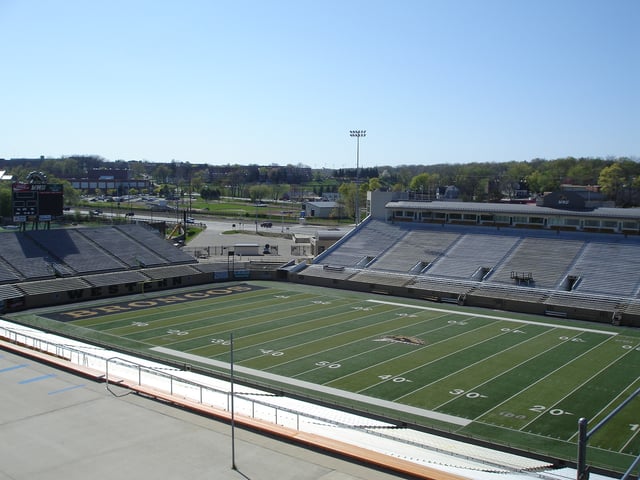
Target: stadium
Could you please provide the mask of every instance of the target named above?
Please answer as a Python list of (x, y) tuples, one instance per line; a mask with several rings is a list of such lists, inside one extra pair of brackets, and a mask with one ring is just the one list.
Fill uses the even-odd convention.
[[(583, 445), (590, 471), (616, 477), (626, 471), (640, 452), (636, 423), (640, 334), (640, 280), (637, 274), (640, 249), (640, 214), (632, 209), (588, 209), (575, 198), (564, 196), (541, 206), (408, 201), (387, 192), (369, 192), (367, 219), (314, 259), (236, 257), (233, 252), (201, 261), (177, 248), (144, 224), (24, 231), (4, 234), (0, 260), (0, 297), (5, 321), (203, 376), (229, 381), (229, 365), (236, 365), (235, 380), (258, 395), (285, 397), (367, 418), (367, 431), (416, 447), (422, 441), (408, 435), (409, 431), (496, 451), (505, 458), (532, 459), (509, 469), (494, 459), (490, 470), (542, 475), (569, 466), (584, 473), (576, 453)], [(607, 418), (607, 424), (584, 443), (579, 434), (579, 418), (587, 418), (592, 426)], [(49, 350), (5, 328), (4, 338), (33, 350)], [(172, 387), (156, 387), (155, 397), (176, 396)], [(149, 395), (149, 385), (140, 380), (130, 386)], [(480, 478), (477, 465), (468, 478)], [(420, 476), (401, 467), (397, 472)], [(285, 414), (272, 423), (283, 425)]]

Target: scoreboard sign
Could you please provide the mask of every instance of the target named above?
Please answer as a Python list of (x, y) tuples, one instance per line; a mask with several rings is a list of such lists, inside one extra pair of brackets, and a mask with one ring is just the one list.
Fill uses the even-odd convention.
[(14, 222), (37, 221), (48, 221), (63, 214), (63, 184), (31, 183), (15, 183), (12, 187), (12, 210)]

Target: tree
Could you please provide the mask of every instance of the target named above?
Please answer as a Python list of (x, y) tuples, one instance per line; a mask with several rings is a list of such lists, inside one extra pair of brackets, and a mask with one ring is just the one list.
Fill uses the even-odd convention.
[(12, 217), (12, 191), (11, 184), (7, 182), (0, 182), (0, 216), (5, 217)]
[(356, 184), (352, 182), (347, 183), (343, 183), (338, 190), (340, 196), (338, 202), (342, 206), (342, 211), (346, 217), (353, 217), (355, 220), (355, 204)]
[(254, 185), (249, 188), (249, 194), (252, 202), (258, 202), (270, 196), (271, 188), (266, 185)]
[(206, 201), (213, 200), (219, 200), (221, 195), (219, 190), (217, 189), (210, 188), (209, 186), (205, 185), (204, 185), (200, 191), (200, 197)]
[(611, 198), (615, 199), (625, 183), (625, 173), (621, 163), (615, 163), (602, 169), (599, 176), (598, 182), (601, 187), (603, 192), (607, 194)]
[(425, 194), (429, 195), (434, 194), (438, 186), (439, 178), (438, 174), (422, 173), (417, 175), (412, 178), (409, 184), (409, 189), (414, 192), (421, 194)]
[(369, 179), (368, 186), (368, 190), (371, 191), (379, 190), (381, 186), (381, 182), (379, 178), (378, 177), (374, 177), (374, 178)]

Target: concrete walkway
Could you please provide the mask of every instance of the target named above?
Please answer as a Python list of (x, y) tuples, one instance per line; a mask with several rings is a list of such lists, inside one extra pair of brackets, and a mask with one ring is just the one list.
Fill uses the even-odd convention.
[(391, 480), (399, 477), (241, 429), (235, 428), (235, 471), (232, 467), (231, 429), (228, 424), (202, 416), (113, 387), (111, 394), (104, 385), (0, 348), (0, 430), (4, 440), (0, 455), (0, 480), (42, 480), (46, 479), (87, 480), (105, 480), (119, 478), (151, 479), (286, 480)]

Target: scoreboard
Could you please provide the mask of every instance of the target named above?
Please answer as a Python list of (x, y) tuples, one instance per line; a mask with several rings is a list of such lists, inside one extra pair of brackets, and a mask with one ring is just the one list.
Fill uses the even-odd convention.
[(14, 183), (12, 187), (12, 200), (13, 222), (39, 221), (49, 221), (63, 214), (63, 184), (34, 183)]

